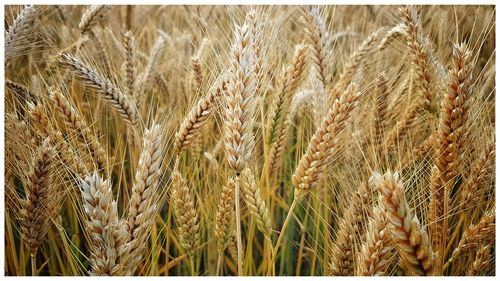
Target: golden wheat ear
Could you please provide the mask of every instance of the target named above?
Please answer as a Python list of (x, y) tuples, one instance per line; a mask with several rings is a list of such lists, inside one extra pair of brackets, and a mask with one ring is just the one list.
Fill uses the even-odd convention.
[(234, 190), (235, 186), (234, 179), (229, 178), (227, 183), (223, 186), (219, 201), (218, 208), (215, 217), (215, 237), (217, 241), (217, 247), (220, 252), (223, 252), (227, 247), (230, 239), (234, 234), (234, 209), (235, 211), (234, 202)]
[(112, 7), (113, 6), (101, 5), (92, 5), (86, 10), (82, 16), (78, 27), (81, 31), (82, 36), (90, 32), (92, 32), (92, 28), (99, 22)]
[(307, 69), (306, 61), (307, 49), (305, 45), (301, 44), (295, 47), (295, 53), (292, 62), (288, 67), (285, 72), (280, 92), (278, 94), (275, 98), (272, 106), (269, 120), (267, 125), (268, 135), (266, 141), (270, 145), (268, 170), (268, 174), (271, 175), (275, 173), (279, 168), (279, 164), (282, 152), (284, 148), (284, 144), (288, 130), (291, 124), (287, 122), (290, 118), (292, 99), (294, 95), (304, 78), (303, 74)]
[(84, 64), (73, 56), (67, 53), (62, 53), (60, 56), (60, 61), (63, 66), (70, 70), (89, 87), (93, 89), (99, 94), (98, 96), (108, 103), (110, 107), (117, 111), (118, 114), (127, 122), (134, 125), (138, 122), (138, 116), (136, 107), (130, 99), (122, 93), (120, 89), (109, 80), (92, 68)]
[(140, 261), (142, 260), (152, 226), (155, 221), (154, 216), (157, 211), (157, 192), (160, 182), (160, 177), (162, 174), (162, 163), (164, 155), (163, 146), (163, 126), (159, 124), (154, 124), (144, 132), (142, 149), (130, 198), (128, 212), (126, 221), (127, 225), (127, 229), (130, 236), (130, 240), (127, 245), (128, 249), (127, 256), (127, 267), (126, 271), (130, 274), (134, 273)]
[(255, 178), (251, 169), (247, 167), (243, 171), (241, 177), (241, 181), (243, 197), (246, 204), (259, 229), (264, 235), (266, 239), (271, 240), (272, 229), (271, 222), (268, 209), (264, 200), (261, 195), (260, 189), (255, 182)]
[(394, 249), (391, 243), (391, 239), (389, 235), (388, 224), (387, 218), (383, 215), (383, 206), (378, 204), (373, 207), (373, 211), (368, 223), (365, 235), (366, 239), (362, 245), (358, 256), (356, 272), (356, 276), (381, 276), (390, 275), (387, 271), (391, 261), (391, 257)]
[(477, 224), (471, 225), (469, 227), (463, 234), (461, 239), (458, 245), (454, 250), (445, 265), (445, 269), (451, 264), (456, 261), (459, 257), (469, 250), (476, 248), (482, 243), (489, 244), (494, 242), (495, 235), (495, 222), (496, 218), (495, 213), (493, 209), (485, 213), (481, 219)]
[(355, 258), (358, 252), (356, 245), (358, 241), (363, 239), (365, 226), (373, 204), (372, 194), (368, 187), (366, 181), (361, 184), (349, 200), (350, 204), (344, 209), (343, 216), (339, 221), (335, 240), (330, 254), (332, 258), (329, 264), (329, 275), (340, 276), (353, 276), (355, 272)]
[(189, 112), (180, 126), (175, 136), (175, 148), (178, 154), (179, 153), (188, 148), (192, 143), (202, 132), (207, 119), (213, 112), (218, 98), (219, 100), (227, 90), (227, 80), (222, 80), (219, 87), (218, 87), (208, 95), (200, 100)]
[(107, 160), (107, 154), (97, 138), (91, 131), (87, 125), (85, 120), (83, 117), (63, 95), (57, 88), (54, 87), (50, 89), (50, 98), (54, 104), (59, 116), (63, 121), (64, 126), (79, 139), (83, 151), (87, 149), (90, 151), (91, 157), (95, 161), (96, 167), (100, 170), (105, 169)]
[(28, 39), (31, 34), (30, 33), (35, 27), (34, 20), (35, 22), (37, 9), (34, 5), (26, 5), (20, 12), (12, 24), (5, 33), (5, 61), (7, 62), (20, 54), (30, 45)]
[(80, 188), (84, 210), (87, 215), (86, 223), (88, 231), (90, 235), (90, 249), (91, 255), (90, 260), (91, 264), (90, 275), (124, 275), (123, 269), (125, 265), (123, 260), (126, 249), (126, 244), (130, 237), (124, 224), (120, 223), (118, 216), (118, 211), (116, 202), (113, 198), (113, 193), (109, 180), (103, 181), (95, 171), (94, 173), (80, 180)]
[(21, 237), (26, 247), (32, 256), (35, 256), (47, 233), (52, 219), (54, 219), (59, 208), (58, 207), (56, 187), (54, 180), (54, 150), (50, 144), (50, 140), (46, 139), (37, 150), (36, 155), (34, 155), (27, 177), (25, 189), (26, 198), (21, 201), (20, 218), (19, 216)]
[(300, 197), (304, 195), (317, 184), (323, 173), (324, 168), (335, 152), (335, 147), (338, 141), (338, 137), (345, 127), (352, 111), (354, 110), (360, 97), (360, 93), (355, 91), (355, 85), (350, 85), (340, 97), (340, 99), (335, 100), (333, 107), (324, 119), (321, 125), (317, 130), (309, 142), (308, 147), (306, 151), (300, 160), (292, 177), (292, 181), (296, 191), (295, 194)]
[(427, 231), (420, 224), (418, 219), (409, 207), (405, 196), (403, 184), (399, 177), (399, 174), (388, 171), (386, 174), (382, 175), (378, 173), (374, 173), (370, 180), (371, 184), (377, 188), (381, 194), (382, 198), (381, 204), (384, 206), (384, 213), (390, 225), (389, 229), (396, 246), (401, 259), (401, 263), (408, 274), (415, 275), (434, 275), (439, 274), (439, 269), (437, 263), (437, 256), (432, 250)]
[(441, 112), (439, 120), (439, 126), (437, 130), (435, 162), (431, 172), (430, 182), (431, 202), (430, 200), (429, 220), (432, 224), (430, 229), (435, 249), (444, 249), (448, 240), (448, 215), (450, 211), (451, 201), (451, 193), (455, 179), (458, 175), (458, 168), (463, 156), (470, 95), (470, 88), (472, 68), (472, 53), (465, 44), (454, 45), (453, 55), (454, 68), (450, 70), (450, 80), (448, 89), (443, 98), (441, 104)]
[(200, 238), (200, 229), (198, 215), (193, 198), (192, 197), (191, 192), (185, 180), (177, 169), (175, 168), (172, 174), (172, 182), (170, 202), (173, 208), (177, 227), (178, 229), (179, 241), (182, 247), (188, 254), (193, 255), (196, 248), (198, 247)]
[(255, 111), (254, 86), (254, 82), (253, 73), (254, 69), (253, 60), (253, 53), (248, 25), (235, 26), (235, 40), (231, 48), (231, 72), (228, 93), (225, 97), (224, 120), (224, 141), (227, 158), (230, 167), (238, 174), (243, 170), (249, 160), (251, 159), (254, 147), (254, 138), (252, 129), (253, 117)]

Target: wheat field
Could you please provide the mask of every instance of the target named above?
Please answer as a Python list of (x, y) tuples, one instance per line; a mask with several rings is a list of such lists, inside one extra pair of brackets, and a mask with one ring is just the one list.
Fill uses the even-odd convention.
[(5, 166), (4, 177), (5, 276), (33, 275), (258, 276), (320, 276), (495, 275), (495, 6), (35, 6), (5, 6), (4, 85)]

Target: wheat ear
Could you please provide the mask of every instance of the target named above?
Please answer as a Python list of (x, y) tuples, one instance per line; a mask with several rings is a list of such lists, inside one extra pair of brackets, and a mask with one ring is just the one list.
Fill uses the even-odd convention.
[(246, 167), (243, 171), (241, 177), (241, 181), (243, 197), (247, 207), (255, 221), (259, 229), (264, 235), (266, 239), (271, 240), (272, 229), (271, 222), (268, 209), (264, 200), (261, 195), (260, 190), (255, 181), (254, 175), (250, 168)]
[(54, 158), (55, 152), (50, 144), (50, 140), (46, 139), (41, 145), (34, 156), (27, 177), (25, 188), (26, 198), (21, 200), (21, 208), (19, 217), (21, 238), (32, 257), (32, 262), (34, 262), (34, 258), (48, 231), (51, 221), (55, 216), (58, 209), (58, 198), (56, 185), (53, 179), (54, 173)]
[(235, 182), (235, 203), (236, 233), (238, 253), (238, 259), (237, 264), (239, 277), (243, 272), (243, 262), (241, 232), (240, 201), (240, 190), (239, 175), (245, 167), (252, 157), (255, 144), (252, 128), (253, 115), (255, 110), (254, 87), (254, 56), (253, 49), (251, 45), (251, 36), (248, 25), (246, 23), (240, 26), (235, 25), (234, 32), (234, 41), (231, 47), (230, 87), (226, 96), (224, 111), (224, 143), (227, 160), (230, 168), (235, 171), (236, 175)]
[(339, 139), (339, 135), (343, 130), (352, 111), (355, 107), (361, 94), (355, 91), (355, 85), (350, 85), (340, 98), (335, 100), (333, 107), (324, 119), (309, 142), (308, 147), (306, 151), (300, 160), (292, 177), (292, 182), (295, 188), (294, 193), (294, 198), (282, 226), (280, 234), (274, 247), (271, 261), (273, 265), (286, 229), (292, 217), (294, 209), (298, 203), (307, 193), (310, 189), (316, 185), (323, 171), (329, 160), (333, 157), (334, 149)]
[(264, 47), (263, 39), (264, 25), (261, 18), (258, 17), (256, 10), (252, 9), (246, 14), (246, 18), (245, 20), (249, 25), (250, 32), (252, 37), (252, 46), (254, 50), (254, 66), (255, 88), (254, 92), (256, 96), (261, 96), (261, 89), (265, 76), (265, 72), (263, 56), (263, 45)]
[(417, 76), (417, 78), (413, 80), (417, 89), (423, 96), (424, 101), (423, 106), (424, 109), (429, 110), (431, 106), (433, 98), (433, 94), (431, 88), (432, 77), (431, 68), (432, 63), (429, 55), (425, 47), (421, 23), (418, 15), (412, 6), (407, 6), (400, 9), (399, 11), (403, 26), (403, 33), (412, 58), (412, 63), (414, 66)]
[(218, 88), (205, 97), (199, 100), (195, 107), (192, 108), (180, 126), (175, 136), (175, 142), (174, 146), (177, 152), (180, 153), (190, 145), (194, 139), (195, 139), (201, 134), (203, 127), (214, 108), (216, 104), (216, 100), (220, 98), (227, 90), (227, 80), (223, 80)]
[(372, 50), (375, 46), (376, 41), (377, 43), (377, 38), (380, 33), (382, 29), (377, 29), (368, 36), (351, 56), (349, 62), (342, 72), (338, 81), (335, 85), (333, 90), (333, 94), (336, 98), (340, 93), (341, 89), (345, 88), (349, 83), (352, 83), (356, 73), (362, 68), (365, 62), (367, 56)]
[(34, 104), (38, 102), (39, 98), (38, 96), (27, 87), (21, 84), (17, 83), (14, 82), (8, 79), (5, 79), (5, 83), (6, 87), (7, 88), (14, 92), (18, 98), (25, 100)]
[(141, 108), (145, 97), (146, 92), (149, 88), (157, 73), (158, 66), (159, 66), (165, 50), (166, 40), (164, 36), (160, 33), (157, 38), (155, 43), (151, 50), (149, 55), (147, 64), (144, 70), (141, 74), (138, 83), (137, 90), (135, 98), (137, 104), (137, 108)]
[(234, 232), (235, 210), (234, 199), (235, 183), (233, 178), (229, 178), (227, 184), (223, 186), (219, 201), (218, 207), (215, 216), (215, 238), (217, 242), (218, 256), (217, 274), (218, 276), (221, 268), (224, 256), (224, 250), (227, 248), (231, 238), (234, 237)]
[(112, 7), (111, 6), (103, 5), (92, 5), (86, 10), (82, 16), (78, 27), (81, 31), (81, 34), (84, 35), (90, 32), (93, 27), (97, 24)]
[[(460, 208), (465, 211), (476, 207), (480, 203), (481, 195), (484, 190), (482, 187), (491, 177), (492, 173), (494, 169), (494, 165), (496, 150), (496, 146), (494, 141), (487, 145), (485, 151), (479, 159), (475, 159), (472, 164), (472, 168), (470, 173), (466, 181), (461, 189), (461, 195)], [(467, 216), (467, 212), (462, 212), (463, 216)]]
[(350, 85), (338, 99), (336, 99), (332, 108), (322, 122), (321, 126), (318, 128), (309, 142), (307, 149), (300, 160), (292, 177), (292, 181), (295, 188), (295, 195), (301, 197), (317, 184), (324, 168), (335, 151), (334, 150), (338, 141), (339, 135), (343, 130), (351, 113), (355, 107), (360, 96), (360, 92), (355, 92), (355, 85)]
[(398, 251), (401, 258), (401, 263), (408, 274), (419, 275), (432, 275), (437, 274), (437, 260), (431, 246), (427, 232), (420, 224), (419, 220), (411, 211), (406, 200), (402, 181), (400, 180), (397, 172), (393, 174), (390, 171), (383, 175), (376, 173), (370, 178), (371, 184), (377, 187), (383, 197), (381, 203), (384, 208), (384, 213), (391, 227), (389, 228)]
[(454, 250), (446, 263), (445, 268), (459, 257), (465, 252), (471, 249), (478, 247), (482, 243), (491, 243), (495, 238), (495, 215), (494, 210), (489, 210), (491, 211), (486, 212), (478, 223), (470, 226), (463, 234), (461, 239), (458, 245)]
[(356, 272), (358, 276), (379, 276), (388, 275), (387, 269), (390, 263), (391, 253), (393, 249), (390, 243), (390, 238), (387, 227), (388, 223), (387, 219), (383, 213), (383, 207), (378, 203), (374, 208), (367, 227), (365, 235), (366, 239), (364, 243), (362, 244), (357, 264)]
[(441, 111), (437, 136), (435, 163), (432, 169), (430, 186), (431, 196), (429, 216), (431, 234), (433, 243), (435, 247), (445, 247), (448, 234), (448, 216), (450, 204), (450, 193), (454, 183), (454, 179), (457, 175), (458, 166), (463, 156), (463, 150), (465, 139), (466, 124), (468, 113), (468, 101), (470, 96), (469, 87), (471, 77), (470, 76), (472, 68), (472, 54), (468, 49), (465, 44), (454, 45), (453, 55), (454, 67), (450, 72), (450, 79), (449, 88), (441, 102)]
[(356, 245), (358, 241), (356, 239), (362, 240), (363, 231), (372, 205), (372, 196), (369, 190), (366, 182), (359, 186), (358, 190), (353, 195), (348, 206), (345, 211), (343, 216), (339, 222), (338, 226), (337, 236), (331, 250), (332, 259), (329, 264), (329, 270), (331, 275), (340, 276), (353, 276), (355, 267), (355, 257), (357, 252)]
[(408, 132), (411, 129), (419, 114), (424, 108), (423, 101), (418, 102), (415, 104), (411, 104), (404, 114), (401, 122), (397, 122), (397, 123), (387, 135), (385, 139), (385, 147), (392, 148), (401, 142), (401, 141)]
[(137, 50), (135, 38), (132, 32), (130, 30), (125, 33), (125, 43), (124, 41), (125, 49), (125, 61), (123, 69), (123, 76), (125, 83), (126, 87), (125, 88), (125, 92), (128, 97), (136, 98), (136, 81), (137, 71), (136, 67), (137, 59)]
[(48, 138), (52, 130), (49, 119), (47, 113), (42, 104), (37, 104), (27, 103), (28, 110), (28, 114), (32, 122), (32, 125), (39, 136), (39, 137), (43, 139)]
[(312, 49), (312, 64), (317, 74), (317, 77), (320, 81), (322, 90), (325, 90), (326, 84), (326, 63), (325, 59), (326, 31), (326, 24), (324, 19), (321, 15), (319, 7), (312, 7), (308, 8), (302, 8), (302, 12), (303, 14), (302, 19), (305, 25), (304, 29), (307, 35), (308, 42)]
[(144, 132), (142, 150), (129, 203), (127, 220), (129, 233), (131, 237), (129, 244), (129, 252), (128, 270), (133, 272), (142, 258), (143, 253), (152, 226), (154, 222), (153, 216), (156, 209), (156, 197), (162, 171), (163, 145), (163, 133), (162, 126), (158, 124), (154, 124)]
[(80, 185), (84, 211), (87, 215), (86, 223), (88, 227), (87, 229), (90, 233), (91, 243), (90, 249), (91, 255), (91, 275), (119, 275), (123, 274), (123, 263), (122, 256), (125, 251), (129, 236), (125, 226), (119, 223), (117, 206), (113, 196), (111, 185), (108, 180), (103, 181), (95, 171), (92, 175), (87, 176), (81, 180)]
[(30, 35), (30, 31), (34, 28), (34, 22), (36, 18), (36, 12), (37, 10), (34, 5), (26, 5), (20, 12), (12, 24), (5, 33), (5, 61), (7, 62), (14, 57), (20, 53), (22, 49), (26, 48), (30, 44), (27, 44), (26, 39)]
[[(12, 150), (15, 160), (15, 165), (19, 167), (18, 174), (19, 175), (30, 169), (30, 164), (32, 161), (30, 151), (32, 147), (36, 147), (36, 141), (28, 125), (25, 121), (19, 119), (17, 115), (9, 113), (5, 113), (5, 146), (6, 150)], [(5, 162), (8, 166), (6, 168), (10, 166), (10, 164), (14, 164), (7, 160), (7, 151), (6, 153)]]
[(476, 251), (476, 253), (475, 258), (471, 265), (466, 274), (468, 276), (476, 276), (487, 275), (486, 272), (491, 260), (490, 259), (490, 250), (491, 246), (490, 245), (486, 245), (481, 247)]
[(254, 142), (251, 124), (254, 112), (254, 89), (253, 68), (253, 50), (250, 44), (250, 34), (248, 30), (248, 24), (240, 26), (235, 26), (235, 40), (231, 48), (231, 78), (228, 93), (226, 97), (224, 137), (227, 158), (230, 167), (238, 173), (241, 172), (252, 155)]
[(82, 160), (78, 153), (74, 148), (70, 146), (66, 139), (64, 139), (63, 134), (59, 131), (53, 131), (50, 139), (52, 145), (58, 152), (60, 158), (73, 173), (80, 177), (84, 176), (84, 175), (88, 174), (88, 171), (92, 170), (96, 167), (87, 165), (86, 161), (82, 161)]
[(85, 148), (88, 148), (92, 157), (95, 161), (99, 169), (104, 169), (106, 166), (106, 161), (107, 159), (105, 151), (98, 139), (91, 131), (87, 125), (85, 120), (62, 94), (57, 88), (50, 88), (50, 97), (54, 104), (67, 129), (74, 132)]
[(384, 50), (393, 42), (399, 37), (403, 36), (405, 31), (405, 29), (404, 31), (405, 25), (402, 23), (393, 27), (389, 30), (388, 30), (384, 36), (380, 41), (379, 45), (377, 47), (379, 51), (383, 51)]
[(138, 117), (135, 105), (109, 80), (90, 67), (84, 64), (68, 53), (61, 53), (61, 61), (64, 66), (68, 68), (88, 86), (95, 90), (99, 93), (99, 97), (103, 98), (112, 108), (116, 110), (121, 117), (132, 125), (136, 124)]
[(230, 237), (234, 236), (234, 229), (232, 228), (234, 220), (234, 193), (235, 183), (233, 178), (229, 178), (227, 184), (223, 186), (222, 192), (220, 196), (218, 207), (217, 211), (215, 215), (215, 235), (217, 242), (217, 247), (219, 251), (223, 252), (226, 248)]
[(194, 78), (195, 84), (195, 88), (197, 92), (201, 91), (204, 84), (204, 77), (200, 61), (200, 53), (196, 55), (191, 57), (191, 68)]
[(269, 132), (268, 135), (267, 141), (270, 145), (269, 155), (268, 174), (271, 175), (275, 173), (279, 168), (279, 164), (289, 126), (287, 123), (291, 107), (292, 99), (297, 89), (300, 85), (304, 77), (303, 73), (306, 71), (306, 61), (307, 49), (305, 45), (301, 44), (295, 47), (295, 52), (292, 63), (288, 67), (285, 72), (280, 92), (277, 95), (271, 109), (271, 116), (267, 126)]
[(200, 236), (200, 229), (198, 215), (195, 206), (194, 200), (191, 195), (191, 191), (188, 186), (185, 180), (175, 166), (171, 176), (172, 180), (170, 203), (173, 207), (176, 223), (178, 229), (179, 241), (183, 249), (188, 253), (192, 255), (199, 244)]

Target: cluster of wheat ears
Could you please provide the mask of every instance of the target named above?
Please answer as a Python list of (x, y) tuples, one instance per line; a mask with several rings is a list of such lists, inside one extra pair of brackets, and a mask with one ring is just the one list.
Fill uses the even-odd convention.
[(495, 275), (495, 253), (495, 114), (495, 8), (491, 6), (129, 6), (5, 6), (5, 275)]

